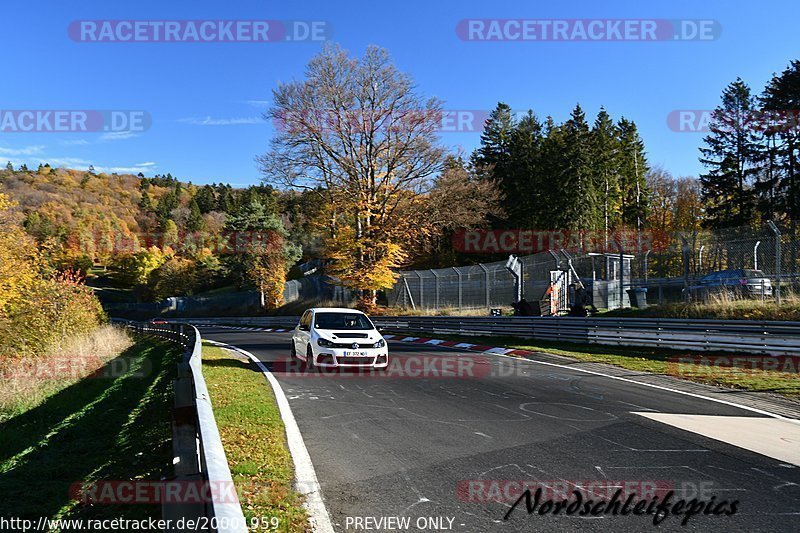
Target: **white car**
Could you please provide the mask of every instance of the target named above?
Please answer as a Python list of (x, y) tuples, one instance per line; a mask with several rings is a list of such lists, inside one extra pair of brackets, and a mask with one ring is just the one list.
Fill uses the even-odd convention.
[(336, 307), (319, 307), (306, 310), (292, 333), (292, 356), (302, 360), (309, 370), (320, 368), (385, 368), (389, 366), (389, 348), (386, 341), (369, 318), (361, 311)]
[(291, 345), (291, 355), (303, 361), (306, 367), (311, 370), (318, 368), (369, 368), (384, 369), (388, 367), (388, 347), (386, 341), (366, 315), (360, 311), (344, 308), (313, 308), (305, 311), (298, 324), (293, 331)]

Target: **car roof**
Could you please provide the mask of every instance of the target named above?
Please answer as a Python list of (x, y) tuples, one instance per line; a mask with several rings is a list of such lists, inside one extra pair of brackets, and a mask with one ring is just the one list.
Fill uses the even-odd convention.
[(318, 307), (316, 308), (311, 308), (308, 310), (315, 312), (322, 312), (345, 313), (354, 313), (365, 314), (359, 310), (347, 308), (327, 307)]

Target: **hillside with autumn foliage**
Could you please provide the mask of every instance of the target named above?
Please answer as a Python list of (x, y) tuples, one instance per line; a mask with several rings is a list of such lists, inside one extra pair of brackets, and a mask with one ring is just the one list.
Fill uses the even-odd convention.
[[(228, 284), (242, 285), (253, 284), (263, 287), (283, 285), (288, 268), (300, 257), (300, 247), (290, 242), (309, 241), (308, 253), (313, 253), (313, 238), (308, 237), (308, 213), (314, 213), (313, 195), (292, 192), (279, 194), (270, 187), (259, 185), (237, 190), (226, 184), (196, 186), (167, 174), (151, 177), (99, 173), (42, 166), (35, 170), (8, 167), (0, 173), (0, 190), (13, 204), (12, 210), (25, 234), (33, 239), (43, 260), (55, 270), (76, 272), (83, 275), (97, 273), (115, 286), (131, 288), (136, 300), (150, 301), (176, 295), (184, 295)], [(225, 246), (233, 237), (239, 238), (232, 246)]]

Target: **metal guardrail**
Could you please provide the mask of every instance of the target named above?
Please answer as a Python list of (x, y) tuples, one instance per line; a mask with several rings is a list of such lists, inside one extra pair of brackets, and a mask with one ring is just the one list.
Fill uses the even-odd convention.
[[(372, 319), (377, 326), (396, 330), (431, 333), (520, 337), (551, 341), (561, 341), (607, 345), (651, 347), (705, 351), (734, 352), (756, 354), (800, 356), (800, 322), (639, 318), (526, 317), (377, 316)], [(270, 327), (294, 327), (300, 317), (246, 317), (182, 319), (197, 324), (215, 324), (248, 325)]]
[(202, 340), (196, 327), (188, 324), (171, 323), (162, 325), (116, 320), (138, 334), (158, 336), (180, 344), (184, 351), (174, 383), (174, 404), (172, 414), (174, 481), (181, 483), (196, 483), (209, 489), (206, 493), (212, 495), (210, 503), (186, 503), (164, 502), (162, 506), (163, 518), (172, 520), (172, 524), (187, 524), (187, 519), (193, 520), (195, 527), (174, 528), (169, 531), (204, 531), (224, 533), (247, 533), (247, 526), (233, 483), (231, 474), (214, 416), (209, 394), (202, 372)]

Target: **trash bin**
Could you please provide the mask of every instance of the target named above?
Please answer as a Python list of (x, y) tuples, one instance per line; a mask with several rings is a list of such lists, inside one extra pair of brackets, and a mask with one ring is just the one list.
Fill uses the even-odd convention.
[(641, 287), (639, 288), (635, 288), (627, 289), (631, 305), (637, 308), (647, 308), (647, 288)]

